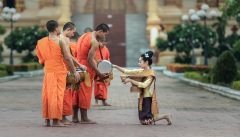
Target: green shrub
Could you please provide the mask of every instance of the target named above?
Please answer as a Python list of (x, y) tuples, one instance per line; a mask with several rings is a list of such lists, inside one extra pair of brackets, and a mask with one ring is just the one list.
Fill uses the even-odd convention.
[(11, 65), (4, 64), (0, 64), (0, 71), (6, 71), (7, 73), (7, 75), (13, 75), (14, 71), (13, 66)]
[(14, 73), (14, 69), (13, 65), (6, 65), (6, 70), (8, 75), (13, 75)]
[(15, 64), (14, 67), (14, 71), (18, 72), (21, 71), (30, 71), (39, 70), (43, 68), (42, 65), (38, 64), (40, 63), (34, 62), (28, 62), (30, 63), (19, 64)]
[(232, 88), (236, 90), (240, 90), (240, 81), (234, 81), (232, 84)]
[(237, 67), (240, 71), (240, 62), (237, 62)]
[[(29, 62), (34, 60), (35, 59), (32, 53), (36, 47), (37, 43), (38, 40), (48, 35), (47, 31), (45, 30), (39, 29), (41, 28), (37, 25), (33, 26), (30, 26), (21, 28), (17, 28), (12, 31), (12, 33), (11, 33), (5, 37), (4, 42), (7, 47), (14, 50), (18, 52), (18, 53), (27, 52), (26, 56), (22, 58), (23, 60), (23, 62)], [(14, 37), (14, 42), (12, 42), (12, 37)]]
[(42, 65), (37, 62), (27, 62), (29, 63), (25, 63), (23, 64), (29, 65), (33, 65), (34, 66), (34, 70), (39, 70), (43, 68)]
[(211, 75), (207, 73), (195, 72), (185, 72), (184, 75), (184, 77), (195, 80), (205, 83), (210, 83), (211, 79)]
[(180, 56), (181, 55), (176, 55), (174, 59), (175, 64), (176, 63), (185, 64), (191, 64), (191, 62), (192, 58), (188, 56), (184, 55)]
[(7, 69), (5, 64), (0, 64), (0, 70), (4, 71), (8, 70)]
[(20, 64), (18, 65), (14, 65), (14, 71), (18, 72), (21, 71), (19, 72), (23, 71), (24, 72), (36, 70), (35, 69), (34, 70), (35, 66), (31, 64)]
[(238, 70), (237, 73), (235, 80), (237, 81), (240, 80), (240, 70)]
[(233, 47), (233, 53), (235, 57), (237, 60), (238, 61), (240, 61), (240, 40), (236, 42)]
[(195, 80), (199, 81), (203, 80), (202, 79), (201, 73), (197, 72), (185, 72), (184, 75), (184, 77)]
[(44, 69), (42, 68), (44, 67), (40, 64), (36, 64), (36, 70)]
[(6, 31), (6, 30), (1, 24), (0, 26), (0, 34), (4, 34)]
[(202, 75), (201, 82), (206, 83), (211, 83), (211, 79), (212, 75), (209, 73), (205, 73)]
[(234, 57), (230, 51), (226, 51), (222, 53), (217, 60), (216, 64), (214, 66), (212, 72), (213, 70), (212, 83), (215, 84), (228, 84), (232, 83), (232, 82), (235, 78), (237, 74), (237, 68), (236, 61)]
[[(2, 54), (3, 50), (3, 46), (1, 42), (0, 45), (0, 64), (3, 60)], [(6, 31), (5, 26), (4, 28), (1, 24), (0, 27), (0, 35), (4, 34)]]
[(7, 76), (7, 71), (4, 71), (0, 70), (0, 77), (3, 77)]

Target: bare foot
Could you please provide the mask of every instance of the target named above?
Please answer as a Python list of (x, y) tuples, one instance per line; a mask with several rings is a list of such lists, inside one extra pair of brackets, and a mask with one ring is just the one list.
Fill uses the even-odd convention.
[(80, 124), (98, 124), (96, 122), (89, 119), (85, 120), (81, 120)]
[(43, 126), (47, 127), (50, 127), (50, 120), (48, 119), (45, 120), (45, 125)]
[(111, 106), (111, 105), (105, 102), (104, 104), (103, 102), (103, 106)]
[(103, 107), (104, 106), (112, 106), (106, 102), (106, 100), (102, 100)]
[(72, 122), (75, 123), (79, 123), (80, 120), (77, 118), (72, 117)]
[(52, 124), (52, 127), (66, 127), (66, 125), (65, 125), (59, 121), (57, 122)]
[(73, 107), (73, 111), (72, 120), (73, 123), (79, 123), (80, 119), (79, 121), (78, 114), (78, 107), (74, 106), (76, 107)]
[(62, 120), (60, 122), (65, 125), (71, 125), (71, 122), (64, 116)]
[(171, 119), (172, 115), (171, 114), (167, 114), (166, 117), (166, 119), (168, 123), (168, 125), (172, 125), (172, 120)]
[(95, 99), (95, 106), (98, 106), (98, 99)]

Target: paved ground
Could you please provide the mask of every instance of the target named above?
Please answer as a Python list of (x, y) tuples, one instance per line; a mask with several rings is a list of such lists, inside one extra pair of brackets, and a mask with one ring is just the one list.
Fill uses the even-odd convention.
[(1, 120), (0, 125), (0, 137), (40, 137), (47, 136), (51, 137), (55, 136), (60, 137), (123, 137), (145, 137), (149, 136), (154, 137), (239, 137), (240, 131), (240, 101), (238, 101), (223, 97), (219, 95), (204, 91), (204, 90), (186, 85), (174, 79), (166, 77), (160, 73), (157, 73), (157, 96), (159, 104), (160, 113), (172, 113), (173, 117), (173, 126), (167, 126), (165, 121), (160, 121), (157, 125), (145, 126), (139, 124), (137, 114), (137, 99), (135, 94), (129, 92), (130, 85), (125, 85), (120, 82), (120, 73), (114, 70), (114, 78), (109, 89), (109, 97), (108, 102), (113, 105), (111, 107), (93, 106), (89, 112), (89, 117), (98, 122), (96, 125), (85, 125), (77, 124), (69, 126), (65, 128), (56, 128), (52, 127), (48, 128), (42, 126), (44, 123), (41, 114), (41, 96), (42, 76), (28, 78), (24, 78), (4, 83), (0, 83), (0, 116)]

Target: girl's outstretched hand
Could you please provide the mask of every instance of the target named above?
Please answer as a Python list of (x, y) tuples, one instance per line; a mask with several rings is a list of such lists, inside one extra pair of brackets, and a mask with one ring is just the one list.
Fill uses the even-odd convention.
[(113, 63), (113, 68), (116, 68), (118, 66), (114, 64)]
[(125, 84), (131, 82), (131, 79), (130, 78), (126, 78), (123, 82)]

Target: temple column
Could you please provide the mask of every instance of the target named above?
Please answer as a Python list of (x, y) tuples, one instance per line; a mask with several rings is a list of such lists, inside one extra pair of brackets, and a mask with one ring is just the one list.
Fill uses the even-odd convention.
[(71, 4), (70, 2), (72, 1), (68, 0), (61, 0), (60, 4), (61, 14), (59, 19), (58, 20), (59, 26), (62, 27), (63, 27), (64, 24), (71, 21), (71, 14), (72, 16), (71, 9)]
[(155, 48), (156, 43), (156, 39), (158, 36), (158, 31), (160, 30), (160, 26), (159, 25), (161, 22), (161, 20), (158, 15), (158, 1), (156, 0), (148, 0), (147, 3), (147, 25), (146, 29), (147, 33), (147, 38), (150, 39), (150, 48)]

